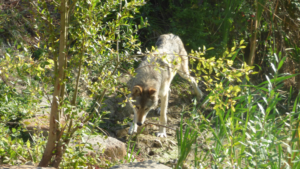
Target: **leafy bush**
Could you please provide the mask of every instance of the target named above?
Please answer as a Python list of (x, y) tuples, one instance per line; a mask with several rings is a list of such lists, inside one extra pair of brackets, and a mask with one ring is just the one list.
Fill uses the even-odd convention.
[[(294, 168), (299, 168), (299, 162), (300, 156), (297, 149), (299, 145), (298, 124), (299, 109), (298, 111), (299, 101), (299, 96), (294, 100), (292, 97), (292, 90), (286, 92), (282, 90), (284, 80), (294, 77), (297, 74), (291, 75), (278, 73), (286, 58), (279, 58), (277, 62), (272, 63), (273, 73), (270, 75), (266, 75), (266, 80), (257, 85), (253, 85), (246, 76), (234, 83), (239, 87), (235, 91), (231, 80), (226, 80), (226, 75), (220, 78), (221, 82), (213, 84), (214, 88), (208, 95), (209, 103), (201, 107), (196, 104), (193, 110), (191, 119), (187, 122), (190, 128), (193, 127), (194, 131), (201, 131), (198, 136), (201, 142), (198, 141), (195, 150), (195, 160), (194, 167), (231, 168), (283, 168), (287, 167)], [(190, 135), (185, 136), (190, 138)], [(206, 133), (213, 133), (211, 135)], [(197, 147), (201, 145), (202, 148)]]
[(0, 123), (0, 159), (1, 163), (7, 163), (13, 165), (17, 165), (17, 164), (30, 162), (35, 163), (39, 162), (41, 158), (43, 147), (45, 145), (46, 141), (44, 137), (43, 138), (42, 133), (31, 135), (32, 141), (29, 140), (25, 141), (20, 137), (22, 129), (20, 127), (18, 128), (14, 128), (10, 129), (2, 123)]

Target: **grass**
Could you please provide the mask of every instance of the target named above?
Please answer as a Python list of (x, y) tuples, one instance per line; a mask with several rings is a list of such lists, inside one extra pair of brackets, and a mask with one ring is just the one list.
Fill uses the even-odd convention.
[[(292, 97), (293, 91), (291, 87), (289, 92), (284, 92), (284, 81), (297, 75), (293, 75), (279, 74), (278, 71), (281, 67), (285, 58), (277, 62), (275, 70), (270, 77), (266, 75), (266, 80), (257, 85), (255, 85), (245, 79), (240, 83), (241, 93), (232, 99), (235, 101), (234, 108), (214, 109), (208, 109), (214, 105), (209, 105), (202, 107), (196, 104), (191, 112), (191, 118), (185, 122), (182, 118), (180, 129), (177, 133), (177, 137), (179, 148), (179, 154), (177, 168), (182, 167), (188, 153), (192, 151), (191, 144), (196, 144), (194, 155), (193, 167), (215, 168), (299, 168), (300, 163), (299, 144), (299, 134), (300, 130), (299, 126), (299, 95), (295, 98)], [(225, 81), (223, 84), (224, 91), (229, 89), (230, 83)], [(223, 101), (225, 105), (229, 102), (229, 98), (223, 97)], [(204, 144), (209, 149), (202, 149)], [(182, 127), (182, 123), (186, 123), (186, 127)], [(209, 95), (214, 95), (212, 91)], [(200, 135), (202, 138), (199, 142)], [(212, 133), (211, 135), (206, 133)]]

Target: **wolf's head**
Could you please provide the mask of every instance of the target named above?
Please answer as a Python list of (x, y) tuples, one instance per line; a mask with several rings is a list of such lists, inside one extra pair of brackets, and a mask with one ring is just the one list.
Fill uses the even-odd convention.
[(144, 122), (149, 111), (157, 106), (158, 102), (158, 94), (156, 89), (151, 87), (145, 88), (139, 85), (135, 85), (137, 86), (134, 86), (131, 92), (132, 94), (132, 99), (136, 101), (133, 103), (135, 111), (134, 112), (136, 115), (137, 121), (137, 125), (141, 126)]

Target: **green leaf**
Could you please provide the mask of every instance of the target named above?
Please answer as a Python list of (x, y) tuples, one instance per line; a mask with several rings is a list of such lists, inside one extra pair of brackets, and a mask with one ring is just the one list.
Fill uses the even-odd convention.
[(28, 139), (26, 143), (27, 148), (30, 148), (30, 141)]
[(249, 76), (246, 75), (246, 80), (249, 81)]
[(235, 53), (231, 59), (232, 60), (234, 61), (237, 55), (241, 49), (238, 49)]
[(280, 64), (279, 62), (277, 70), (279, 70), (282, 66), (286, 58), (286, 55), (285, 57), (281, 59)]
[[(285, 80), (293, 77), (298, 75), (299, 74), (294, 74), (292, 75), (280, 77), (275, 78), (277, 79), (268, 79), (270, 80), (270, 83), (272, 83), (276, 82), (275, 83), (281, 82)], [(265, 84), (269, 83), (268, 81), (265, 81), (260, 84), (257, 86), (261, 86)]]

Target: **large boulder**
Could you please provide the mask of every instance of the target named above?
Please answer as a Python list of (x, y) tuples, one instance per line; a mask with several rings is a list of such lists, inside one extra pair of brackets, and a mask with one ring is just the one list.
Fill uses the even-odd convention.
[(122, 142), (114, 138), (97, 135), (98, 136), (95, 136), (85, 137), (81, 143), (82, 144), (89, 144), (91, 145), (93, 150), (88, 149), (84, 149), (89, 153), (87, 154), (93, 155), (96, 153), (100, 153), (104, 152), (105, 153), (99, 155), (104, 155), (105, 158), (110, 159), (114, 161), (118, 159), (122, 159), (127, 155), (126, 148), (125, 144)]
[[(28, 119), (26, 119), (21, 122), (25, 127), (31, 134), (36, 133), (43, 132), (44, 137), (45, 136), (48, 136), (49, 126), (50, 126), (49, 115), (47, 114), (39, 116), (38, 116)], [(60, 123), (64, 125), (65, 123), (65, 122), (64, 118), (61, 118)]]
[(40, 167), (29, 165), (23, 165), (13, 166), (9, 166), (5, 165), (7, 166), (1, 166), (0, 164), (0, 169), (56, 169), (53, 167)]
[(171, 168), (165, 165), (161, 164), (158, 163), (151, 160), (147, 160), (149, 161), (137, 162), (126, 164), (124, 164), (116, 166), (111, 167), (110, 169), (171, 169)]

